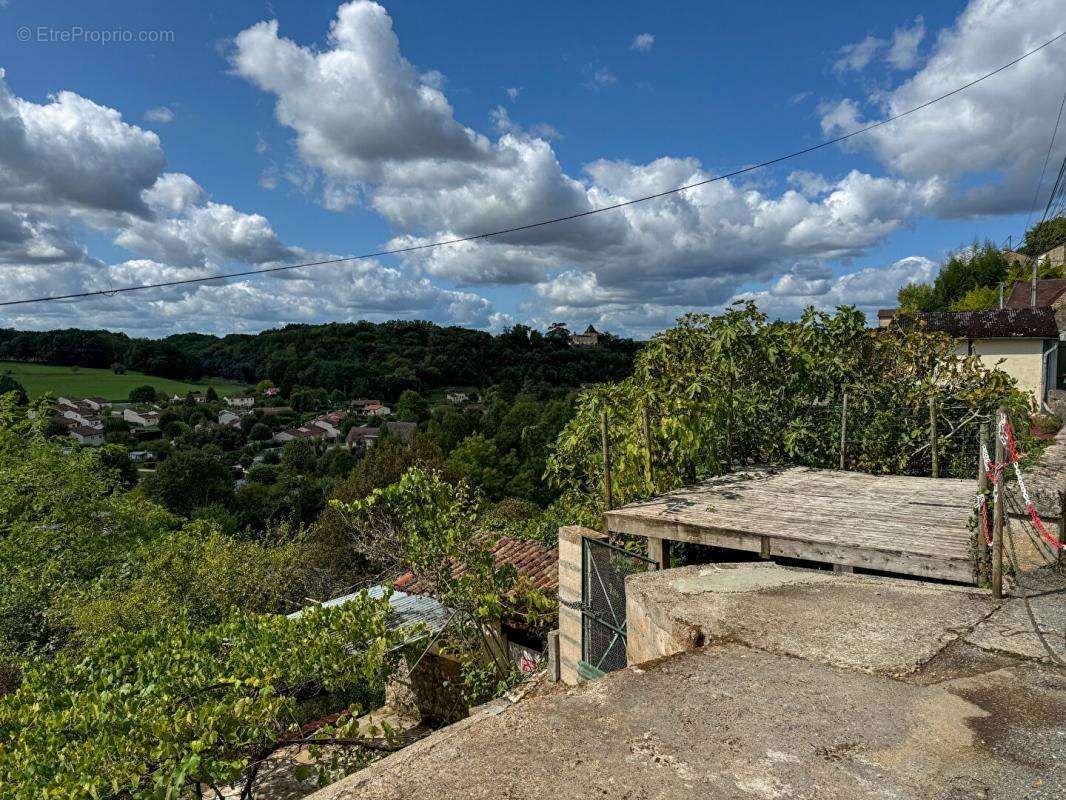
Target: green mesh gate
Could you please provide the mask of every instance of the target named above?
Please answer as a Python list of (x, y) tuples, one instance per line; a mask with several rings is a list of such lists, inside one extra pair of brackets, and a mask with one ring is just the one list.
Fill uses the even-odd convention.
[(624, 668), (627, 664), (626, 649), (626, 614), (625, 577), (631, 574), (659, 568), (658, 562), (600, 540), (582, 538), (582, 660), (578, 667), (584, 677), (593, 677)]

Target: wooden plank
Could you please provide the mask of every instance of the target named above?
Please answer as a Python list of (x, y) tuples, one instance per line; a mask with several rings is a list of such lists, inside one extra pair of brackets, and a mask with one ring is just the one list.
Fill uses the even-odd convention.
[[(965, 534), (953, 532), (949, 527), (917, 533), (905, 523), (884, 523), (879, 526), (871, 524), (869, 520), (861, 520), (862, 528), (855, 527), (854, 519), (834, 519), (806, 514), (752, 512), (742, 517), (713, 517), (669, 516), (649, 514), (632, 514), (625, 510), (611, 512), (614, 519), (638, 519), (651, 526), (662, 524), (668, 526), (676, 524), (761, 535), (785, 535), (786, 529), (788, 537), (817, 542), (845, 542), (866, 543), (874, 545), (890, 542), (925, 551), (951, 550), (970, 540)], [(966, 520), (957, 520), (960, 531), (965, 531)]]
[(674, 539), (757, 553), (764, 558), (774, 555), (832, 563), (844, 569), (858, 567), (969, 582), (972, 578), (968, 522), (973, 506), (971, 481), (902, 476), (881, 476), (831, 470), (755, 468), (742, 473), (716, 477), (645, 502), (631, 504), (607, 513), (609, 530), (657, 539)]

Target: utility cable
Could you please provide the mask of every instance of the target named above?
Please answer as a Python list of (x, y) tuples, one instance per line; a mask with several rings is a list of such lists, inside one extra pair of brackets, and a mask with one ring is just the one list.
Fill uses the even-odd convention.
[(1035, 54), (1066, 36), (1064, 31), (1009, 62), (977, 78), (921, 104), (856, 130), (809, 147), (709, 178), (641, 197), (559, 217), (478, 234), (352, 256), (327, 259), (297, 264), (245, 270), (198, 277), (109, 289), (23, 299), (0, 302), (0, 308), (35, 303), (74, 300), (103, 295), (114, 296), (119, 294), (158, 288), (165, 288), (245, 277), (409, 253), (462, 243), (498, 237), (583, 218), (676, 194), (691, 189), (752, 172), (838, 144), (911, 115), (962, 92), (1004, 71)]

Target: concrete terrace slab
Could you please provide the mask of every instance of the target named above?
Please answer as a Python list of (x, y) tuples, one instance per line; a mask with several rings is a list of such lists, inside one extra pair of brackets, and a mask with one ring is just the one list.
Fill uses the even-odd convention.
[(732, 641), (775, 653), (873, 673), (899, 676), (914, 672), (951, 642), (963, 636), (998, 608), (987, 591), (922, 583), (918, 581), (787, 568), (768, 563), (745, 563), (695, 566), (630, 576), (626, 581), (629, 663), (636, 663), (689, 649), (700, 642)]
[(724, 643), (622, 671), (566, 691), (557, 688), (496, 713), (450, 727), (314, 795), (312, 800), (399, 800), (409, 798), (537, 800), (544, 798), (669, 800), (855, 800), (859, 798), (959, 800), (1002, 798), (1059, 798), (1066, 794), (1066, 678), (1038, 664), (1018, 664), (987, 675), (925, 687)]
[(1021, 578), (1029, 595), (1029, 609), (1027, 610), (1021, 589), (1015, 583), (1012, 589), (1012, 597), (965, 638), (968, 642), (984, 650), (1051, 662), (1051, 657), (1035, 630), (1030, 610), (1044, 636), (1044, 642), (1061, 660), (1066, 661), (1066, 571), (1045, 568), (1025, 573)]

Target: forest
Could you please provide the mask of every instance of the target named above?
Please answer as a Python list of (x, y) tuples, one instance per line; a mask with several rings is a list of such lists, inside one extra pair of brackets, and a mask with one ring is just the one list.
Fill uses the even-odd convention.
[(367, 322), (288, 326), (255, 334), (232, 334), (222, 337), (193, 333), (180, 334), (157, 340), (137, 339), (109, 331), (72, 329), (36, 332), (0, 329), (0, 360), (133, 370), (159, 377), (195, 381), (206, 375), (248, 383), (270, 380), (287, 394), (296, 386), (342, 392), (348, 396), (385, 396), (393, 399), (406, 389), (425, 391), (456, 385), (502, 386), (514, 391), (540, 386), (567, 387), (589, 382), (620, 379), (628, 375), (640, 343), (602, 333), (597, 347), (571, 347), (567, 328), (555, 325), (546, 334), (519, 324), (496, 335), (477, 330), (416, 321), (393, 321), (378, 324)]

